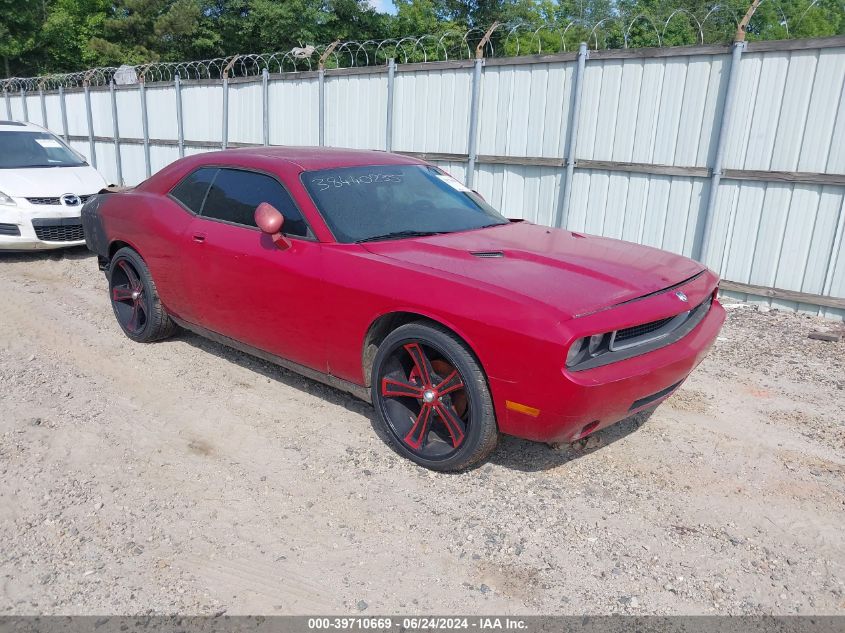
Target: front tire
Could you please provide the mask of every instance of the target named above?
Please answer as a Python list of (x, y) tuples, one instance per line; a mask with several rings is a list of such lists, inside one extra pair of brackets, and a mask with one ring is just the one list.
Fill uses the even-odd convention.
[(372, 398), (378, 421), (400, 453), (426, 468), (441, 471), (460, 471), (484, 459), (495, 449), (499, 437), (491, 395), (481, 366), (463, 341), (445, 329), (422, 321), (400, 326), (387, 336), (378, 349), (373, 365)]
[(109, 292), (114, 313), (123, 332), (131, 339), (137, 342), (151, 342), (171, 336), (176, 330), (176, 325), (170, 318), (161, 303), (152, 277), (144, 261), (136, 251), (128, 247), (123, 247), (115, 253), (108, 268)]

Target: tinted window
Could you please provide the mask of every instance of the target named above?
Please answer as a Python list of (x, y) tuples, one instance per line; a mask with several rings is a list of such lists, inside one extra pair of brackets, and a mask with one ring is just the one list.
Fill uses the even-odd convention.
[(296, 236), (308, 236), (308, 228), (298, 209), (285, 189), (273, 177), (253, 172), (230, 169), (220, 169), (209, 190), (202, 211), (203, 216), (252, 227), (256, 226), (254, 219), (254, 211), (261, 202), (268, 202), (281, 212), (285, 219), (283, 230), (285, 234)]
[(476, 194), (443, 172), (424, 165), (394, 165), (390, 166), (367, 166), (304, 172), (300, 178), (337, 239), (344, 242), (400, 237), (410, 232), (422, 232), (445, 233), (470, 230), (507, 223), (506, 219)]
[(199, 214), (208, 189), (218, 170), (217, 168), (202, 168), (193, 172), (186, 177), (171, 191), (171, 195), (184, 204), (184, 205), (195, 213)]

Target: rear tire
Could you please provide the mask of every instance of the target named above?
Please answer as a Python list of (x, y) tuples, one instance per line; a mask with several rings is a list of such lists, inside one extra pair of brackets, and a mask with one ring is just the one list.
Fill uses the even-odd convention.
[(426, 322), (416, 322), (399, 327), (388, 335), (377, 350), (372, 373), (372, 399), (379, 424), (402, 455), (427, 468), (439, 471), (460, 471), (484, 459), (495, 449), (498, 439), (498, 429), (492, 400), (485, 375), (478, 361), (463, 341), (446, 329)]
[(114, 254), (108, 267), (109, 293), (114, 313), (123, 332), (133, 341), (147, 343), (167, 338), (176, 332), (177, 327), (161, 304), (154, 281), (144, 261), (136, 251), (129, 247), (123, 247)]

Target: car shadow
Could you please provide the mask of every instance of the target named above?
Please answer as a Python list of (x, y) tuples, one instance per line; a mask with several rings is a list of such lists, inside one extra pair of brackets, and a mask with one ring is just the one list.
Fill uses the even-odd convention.
[[(399, 457), (406, 459), (398, 450), (391, 438), (379, 423), (372, 405), (344, 391), (301, 375), (296, 372), (215, 341), (206, 338), (183, 328), (174, 339), (183, 341), (204, 352), (210, 353), (226, 361), (234, 363), (263, 377), (310, 395), (318, 397), (331, 404), (345, 409), (366, 419), (375, 435)], [(166, 344), (167, 340), (159, 342)]]
[(645, 424), (653, 414), (656, 406), (626, 418), (610, 426), (595, 432), (588, 437), (570, 444), (561, 444), (553, 446), (544, 443), (525, 440), (509, 436), (502, 436), (498, 448), (491, 456), (489, 461), (504, 467), (525, 472), (538, 472), (558, 467), (588, 455), (632, 434)]
[[(526, 472), (536, 472), (555, 468), (587, 455), (631, 434), (641, 427), (651, 416), (655, 409), (650, 409), (636, 414), (573, 444), (563, 444), (556, 447), (543, 443), (524, 440), (509, 436), (502, 436), (497, 448), (488, 459), (468, 468), (472, 470), (483, 466), (489, 462), (510, 469)], [(374, 433), (398, 455), (404, 459), (378, 421), (371, 405), (345, 392), (300, 375), (295, 372), (183, 329), (177, 338), (204, 352), (209, 353), (292, 388), (321, 398), (333, 405), (342, 407), (367, 419)]]
[(334, 405), (340, 406), (370, 418), (374, 423), (375, 417), (372, 407), (367, 403), (339, 389), (308, 378), (281, 366), (217, 342), (182, 328), (174, 339), (166, 339), (156, 344), (165, 344), (172, 340), (180, 340), (204, 352), (212, 354), (226, 361), (234, 363), (259, 375), (298, 390), (321, 398)]
[(93, 253), (89, 251), (85, 245), (56, 249), (50, 249), (26, 251), (6, 251), (0, 250), (0, 263), (20, 263), (49, 260), (58, 261), (66, 259), (69, 260), (83, 260), (95, 257)]

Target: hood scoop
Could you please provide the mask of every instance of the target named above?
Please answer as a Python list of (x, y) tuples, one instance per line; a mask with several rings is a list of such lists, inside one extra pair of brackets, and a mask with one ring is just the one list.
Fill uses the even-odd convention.
[(476, 257), (481, 258), (502, 258), (505, 256), (503, 251), (470, 251), (470, 254)]

